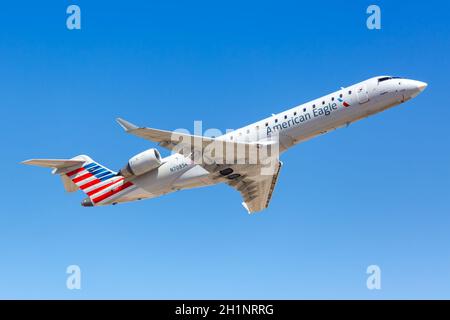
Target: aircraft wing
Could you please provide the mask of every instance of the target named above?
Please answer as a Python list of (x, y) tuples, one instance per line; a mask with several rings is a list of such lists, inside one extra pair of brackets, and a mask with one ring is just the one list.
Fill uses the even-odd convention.
[[(274, 163), (270, 169), (264, 171), (263, 162), (269, 158), (258, 158), (258, 145), (272, 145), (273, 141), (260, 141), (251, 143), (241, 142), (225, 142), (218, 139), (181, 133), (143, 127), (139, 127), (118, 117), (117, 122), (124, 128), (126, 132), (157, 143), (161, 146), (173, 151), (185, 154), (191, 151), (191, 158), (196, 150), (202, 151), (204, 158), (209, 146), (214, 146), (214, 143), (224, 143), (225, 145), (221, 152), (215, 152), (213, 157), (209, 158), (211, 164), (200, 163), (206, 170), (212, 173), (212, 179), (224, 182), (233, 187), (240, 192), (243, 199), (243, 205), (249, 213), (260, 211), (268, 207), (278, 176), (282, 163), (277, 159), (272, 159)], [(241, 154), (233, 154), (234, 164), (224, 164), (225, 157), (229, 160), (225, 152), (231, 144), (234, 148), (245, 147), (247, 151)], [(243, 164), (238, 160), (247, 160), (250, 158), (259, 160), (255, 163), (251, 164)], [(248, 148), (250, 145), (257, 148)], [(183, 148), (185, 145), (188, 149)]]
[[(192, 158), (198, 150), (204, 158), (208, 158), (212, 161), (222, 163), (226, 160), (234, 160), (235, 164), (240, 162), (237, 160), (244, 160), (249, 158), (258, 159), (258, 146), (265, 145), (273, 145), (273, 141), (244, 142), (240, 141), (227, 141), (216, 138), (194, 135), (186, 133), (174, 131), (169, 131), (143, 127), (139, 127), (118, 117), (116, 120), (126, 132), (157, 143), (161, 146), (175, 152), (187, 155), (191, 154)], [(231, 149), (235, 150), (246, 150), (240, 153), (236, 152), (231, 152)]]
[[(220, 179), (240, 192), (243, 200), (242, 204), (249, 214), (251, 214), (263, 210), (268, 207), (275, 187), (282, 164), (282, 162), (278, 161), (272, 170), (272, 174), (261, 174), (262, 167), (259, 165), (244, 165), (226, 166), (234, 171), (234, 172), (224, 177), (219, 170), (217, 173), (216, 179)], [(224, 168), (220, 171), (224, 172)]]
[(176, 132), (143, 127), (139, 127), (121, 118), (116, 118), (117, 121), (122, 127), (126, 132), (151, 141), (157, 143), (161, 146), (170, 150), (178, 149), (176, 150), (182, 150), (184, 145), (189, 146), (197, 146), (201, 149), (205, 148), (209, 144), (215, 139), (206, 137), (187, 134), (186, 133)]

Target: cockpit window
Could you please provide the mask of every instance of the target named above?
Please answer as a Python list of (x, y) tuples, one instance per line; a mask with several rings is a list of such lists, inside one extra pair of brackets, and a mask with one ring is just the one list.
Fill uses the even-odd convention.
[(402, 79), (402, 77), (395, 77), (388, 76), (384, 77), (378, 78), (378, 83), (388, 80), (395, 79)]
[(378, 81), (379, 83), (384, 81), (392, 79), (392, 77), (382, 77), (378, 79)]

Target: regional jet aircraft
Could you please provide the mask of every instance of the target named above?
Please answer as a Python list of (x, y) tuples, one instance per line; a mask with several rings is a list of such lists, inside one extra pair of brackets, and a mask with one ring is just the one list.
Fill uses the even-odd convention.
[(111, 170), (96, 162), (86, 155), (80, 155), (70, 159), (33, 159), (22, 162), (25, 164), (51, 168), (53, 173), (61, 176), (66, 191), (71, 192), (81, 189), (87, 196), (81, 203), (85, 207), (115, 204), (156, 197), (175, 191), (221, 183), (225, 183), (239, 191), (243, 199), (243, 206), (250, 214), (268, 208), (282, 164), (278, 156), (295, 145), (317, 136), (380, 112), (414, 98), (426, 88), (427, 84), (419, 81), (390, 76), (378, 76), (339, 90), (325, 96), (271, 116), (265, 119), (217, 137), (208, 137), (200, 135), (192, 135), (185, 132), (174, 132), (137, 126), (118, 117), (118, 122), (126, 132), (151, 141), (173, 152), (163, 159), (157, 149), (153, 148), (133, 156), (123, 168), (117, 172)]

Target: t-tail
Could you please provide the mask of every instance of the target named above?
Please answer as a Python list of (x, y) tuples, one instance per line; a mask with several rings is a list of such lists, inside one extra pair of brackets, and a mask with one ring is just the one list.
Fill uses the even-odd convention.
[(81, 202), (81, 205), (87, 207), (114, 203), (113, 199), (117, 198), (121, 192), (133, 185), (130, 181), (125, 181), (124, 177), (92, 160), (89, 156), (84, 155), (80, 155), (70, 159), (33, 159), (22, 162), (25, 164), (53, 168), (52, 173), (60, 175), (62, 179), (66, 192), (73, 192), (79, 189), (85, 193), (88, 197)]

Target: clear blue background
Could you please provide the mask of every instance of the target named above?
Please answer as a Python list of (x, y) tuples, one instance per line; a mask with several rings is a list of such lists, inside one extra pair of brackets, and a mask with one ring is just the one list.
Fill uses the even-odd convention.
[[(365, 298), (450, 298), (450, 201), (449, 99), (450, 5), (445, 1), (375, 1), (382, 8), (382, 31), (370, 31), (366, 27), (368, 1), (314, 1), (306, 5), (297, 1), (74, 1), (3, 2), (0, 12), (0, 93), (2, 154), (0, 160), (2, 171), (0, 222), (0, 298)], [(362, 80), (380, 74), (391, 74), (429, 82), (427, 90), (413, 101), (301, 145), (283, 155), (284, 166), (269, 209), (250, 217), (242, 207), (239, 193), (225, 185), (180, 192), (156, 199), (111, 207), (82, 208), (83, 193), (66, 194), (58, 177), (43, 169), (18, 164), (28, 158), (66, 158), (85, 153), (110, 168), (118, 170), (133, 155), (155, 144), (124, 133), (114, 120), (117, 115), (142, 125), (170, 130), (180, 128), (193, 129), (193, 120), (202, 120), (204, 128), (236, 128)], [(82, 9), (82, 31), (66, 30), (66, 7), (74, 2)], [(66, 266), (77, 263), (82, 268), (82, 289), (71, 291), (66, 288)], [(366, 288), (366, 268), (375, 263), (382, 269), (382, 290), (373, 292)]]

